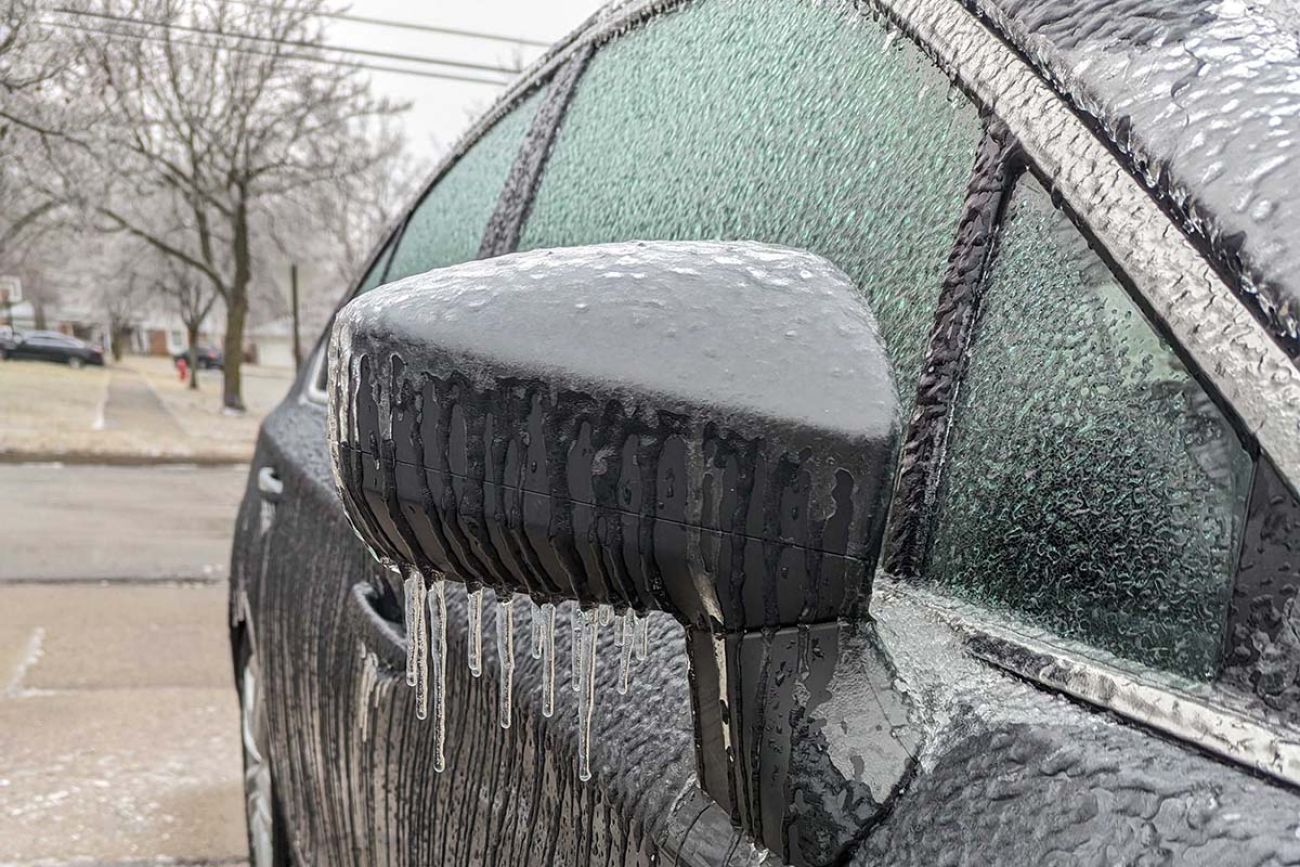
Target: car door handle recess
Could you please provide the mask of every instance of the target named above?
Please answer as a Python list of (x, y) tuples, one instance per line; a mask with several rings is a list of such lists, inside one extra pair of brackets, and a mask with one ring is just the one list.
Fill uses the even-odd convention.
[(269, 466), (264, 466), (259, 469), (257, 476), (257, 484), (259, 493), (263, 498), (274, 502), (279, 500), (283, 493), (283, 482), (273, 467)]
[[(900, 425), (897, 393), (884, 346), (864, 294), (833, 264), (810, 253), (749, 242), (640, 242), (520, 253), (429, 272), (360, 295), (337, 315), (330, 344), (330, 445), (336, 483), (352, 525), (378, 558), (410, 572), (407, 580), (408, 672), (421, 716), (432, 699), (435, 732), (444, 731), (446, 612), (443, 575), (470, 588), (469, 659), (473, 673), (482, 627), (482, 587), (499, 595), (498, 634), (510, 643), (514, 593), (544, 604), (542, 635), (554, 632), (554, 603), (577, 600), (573, 683), (578, 692), (578, 776), (588, 777), (598, 631), (612, 621), (623, 662), (645, 611), (666, 611), (685, 626), (700, 785), (751, 835), (793, 865), (832, 864), (885, 810), (915, 762), (908, 703), (866, 612), (880, 546)], [(501, 654), (502, 725), (508, 725), (512, 653)]]

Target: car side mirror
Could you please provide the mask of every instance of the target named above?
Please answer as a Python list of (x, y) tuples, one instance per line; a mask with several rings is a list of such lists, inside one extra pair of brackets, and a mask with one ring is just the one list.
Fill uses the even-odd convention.
[[(817, 710), (843, 663), (843, 624), (865, 610), (884, 526), (899, 428), (897, 391), (873, 315), (857, 286), (830, 263), (810, 253), (754, 243), (642, 242), (528, 252), (437, 270), (386, 286), (353, 300), (336, 317), (329, 360), (331, 449), (339, 491), (353, 525), (378, 556), (501, 593), (527, 593), (536, 601), (668, 612), (686, 627), (700, 784), (745, 830), (790, 862), (823, 863), (835, 857), (871, 816), (843, 809), (867, 784), (826, 745), (836, 734), (818, 733)], [(888, 771), (888, 791), (909, 769), (911, 750)], [(864, 796), (878, 809), (883, 802), (878, 785)]]

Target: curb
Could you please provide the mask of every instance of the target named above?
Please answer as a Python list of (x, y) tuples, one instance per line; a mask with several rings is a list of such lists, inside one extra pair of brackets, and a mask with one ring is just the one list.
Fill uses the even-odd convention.
[(252, 459), (252, 453), (240, 456), (212, 454), (165, 454), (159, 455), (120, 453), (107, 453), (88, 451), (0, 451), (0, 465), (43, 464), (126, 466), (151, 466), (188, 465), (204, 467), (230, 467), (249, 464)]

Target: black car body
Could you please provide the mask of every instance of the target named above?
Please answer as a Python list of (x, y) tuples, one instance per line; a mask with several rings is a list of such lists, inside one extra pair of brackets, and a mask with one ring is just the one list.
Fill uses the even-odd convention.
[(52, 331), (32, 331), (20, 334), (2, 349), (5, 358), (17, 360), (37, 360), (61, 363), (74, 367), (80, 367), (87, 364), (101, 366), (105, 363), (102, 348), (75, 337)]
[[(481, 678), (466, 673), (466, 591), (449, 583), (446, 770), (435, 772), (434, 735), (408, 686), (403, 587), (356, 536), (330, 470), (324, 338), (288, 398), (264, 423), (232, 556), (231, 624), (245, 718), (251, 833), (258, 864), (761, 864), (1300, 863), (1300, 499), (1300, 241), (1297, 21), (1282, 9), (1202, 3), (1064, 4), (1035, 0), (875, 0), (862, 4), (659, 0), (611, 6), (536, 64), (463, 140), (376, 252), (351, 296), (439, 267), (521, 251), (639, 240), (753, 240), (814, 252), (844, 271), (870, 300), (896, 380), (902, 430), (880, 571), (863, 588), (871, 602), (836, 619), (844, 664), (886, 660), (866, 675), (817, 685), (818, 716), (787, 720), (784, 744), (839, 775), (762, 781), (775, 790), (720, 797), (695, 748), (762, 766), (766, 748), (707, 742), (679, 622), (651, 610), (647, 654), (622, 695), (610, 640), (597, 670), (591, 780), (579, 776), (578, 697), (565, 684), (554, 717), (540, 712), (541, 667), (521, 645), (515, 649), (514, 702), (504, 720), (496, 697), (502, 662), (485, 641)], [(760, 709), (772, 689), (804, 689), (802, 661), (742, 685)], [(721, 714), (733, 734), (756, 725), (734, 705)], [(468, 534), (476, 506), (461, 499)]]
[(206, 370), (223, 368), (223, 353), (215, 347), (204, 345), (195, 347), (194, 359), (190, 360), (190, 353), (188, 349), (174, 354), (173, 359), (174, 363), (178, 364), (183, 360), (188, 364), (193, 363), (197, 368)]

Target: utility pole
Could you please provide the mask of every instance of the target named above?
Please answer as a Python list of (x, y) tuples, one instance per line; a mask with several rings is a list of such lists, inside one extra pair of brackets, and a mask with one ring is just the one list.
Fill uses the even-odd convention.
[(296, 263), (292, 263), (290, 267), (292, 320), (292, 346), (295, 368), (295, 372), (301, 368), (302, 359), (300, 336), (298, 268)]

